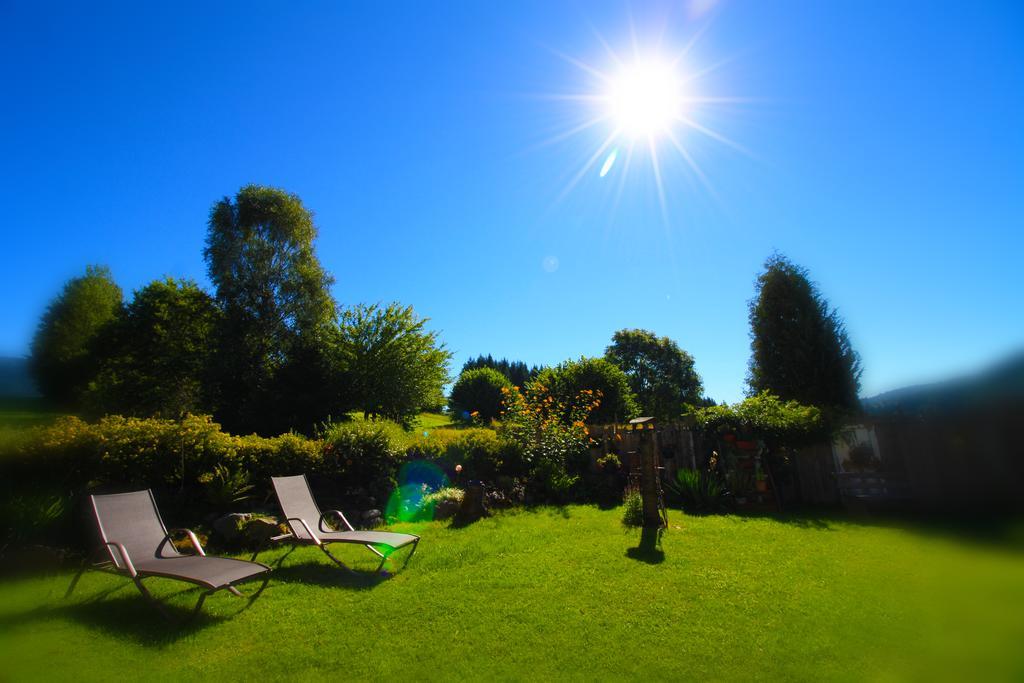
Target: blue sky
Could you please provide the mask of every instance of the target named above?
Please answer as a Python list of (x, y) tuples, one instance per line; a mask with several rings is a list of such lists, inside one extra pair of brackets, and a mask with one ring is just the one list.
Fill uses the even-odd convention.
[[(864, 395), (971, 369), (1019, 347), (1024, 338), (1020, 301), (1024, 292), (1024, 5), (1017, 3), (833, 2), (560, 3), (556, 1), (496, 3), (197, 3), (54, 6), (24, 1), (0, 5), (0, 177), (4, 254), (0, 354), (25, 354), (39, 313), (63, 282), (91, 263), (107, 263), (126, 292), (167, 274), (207, 282), (201, 254), (209, 206), (250, 181), (297, 192), (317, 216), (319, 257), (338, 280), (333, 292), (340, 303), (400, 300), (429, 318), (460, 362), (481, 352), (542, 364), (602, 352), (616, 328), (643, 327), (673, 338), (693, 354), (712, 398), (741, 398), (749, 349), (747, 307), (757, 270), (775, 249), (806, 267), (844, 317), (865, 365)], [(599, 38), (628, 63), (635, 43), (641, 55), (674, 54), (700, 33), (680, 68), (690, 75), (715, 66), (690, 86), (699, 96), (731, 98), (692, 113), (703, 125), (736, 143), (743, 151), (689, 128), (678, 135), (707, 182), (709, 191), (670, 144), (657, 144), (665, 201), (660, 202), (649, 153), (637, 153), (628, 170), (621, 156), (604, 179), (598, 173), (605, 156), (565, 190), (612, 130), (605, 121), (563, 140), (553, 138), (594, 114), (594, 104), (559, 96), (602, 92), (600, 81), (565, 55), (607, 72), (615, 64)]]

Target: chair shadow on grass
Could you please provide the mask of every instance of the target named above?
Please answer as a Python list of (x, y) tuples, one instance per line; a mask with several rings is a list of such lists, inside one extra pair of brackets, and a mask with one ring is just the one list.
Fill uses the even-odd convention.
[(665, 553), (661, 546), (661, 537), (664, 530), (660, 528), (652, 527), (644, 527), (641, 531), (640, 544), (636, 547), (627, 549), (626, 556), (632, 559), (649, 564), (659, 564), (665, 561)]
[(95, 630), (145, 646), (162, 646), (195, 634), (208, 627), (229, 619), (248, 608), (249, 602), (227, 615), (212, 615), (203, 611), (191, 619), (193, 605), (201, 589), (190, 588), (161, 596), (163, 608), (174, 621), (167, 620), (147, 602), (129, 582), (125, 586), (107, 589), (90, 595), (84, 600), (67, 600), (59, 598), (53, 602), (27, 611), (0, 616), (0, 630), (16, 626), (31, 626), (38, 622), (64, 619), (76, 622)]
[[(288, 550), (270, 564), (273, 570), (272, 582), (296, 583), (326, 587), (340, 587), (358, 590), (371, 589), (389, 578), (392, 574), (386, 570), (379, 572), (361, 570), (357, 568), (346, 569), (320, 560), (322, 554), (309, 548), (302, 548), (304, 557), (294, 557), (299, 546), (291, 546)], [(284, 561), (290, 558), (290, 562), (286, 565)]]

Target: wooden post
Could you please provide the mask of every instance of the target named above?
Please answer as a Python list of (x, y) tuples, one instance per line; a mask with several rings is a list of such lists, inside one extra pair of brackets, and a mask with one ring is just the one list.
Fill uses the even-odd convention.
[(662, 527), (662, 520), (660, 512), (660, 505), (659, 486), (654, 439), (652, 434), (644, 434), (640, 445), (641, 467), (641, 478), (640, 487), (642, 500), (643, 520), (643, 527), (658, 528)]

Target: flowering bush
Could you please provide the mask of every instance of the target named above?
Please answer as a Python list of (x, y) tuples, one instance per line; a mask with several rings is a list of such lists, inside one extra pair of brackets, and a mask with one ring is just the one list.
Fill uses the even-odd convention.
[(498, 435), (520, 446), (528, 473), (528, 485), (532, 494), (546, 500), (562, 500), (578, 479), (577, 475), (568, 473), (567, 464), (586, 455), (589, 443), (586, 421), (590, 414), (600, 404), (601, 392), (587, 389), (579, 391), (571, 402), (565, 402), (555, 397), (545, 384), (531, 381), (522, 391), (516, 387), (503, 389), (505, 410)]

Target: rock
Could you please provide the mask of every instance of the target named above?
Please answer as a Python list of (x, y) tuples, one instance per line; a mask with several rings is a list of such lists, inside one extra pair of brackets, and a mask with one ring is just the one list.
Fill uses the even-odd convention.
[(380, 510), (374, 509), (363, 512), (361, 526), (364, 528), (374, 528), (383, 524), (382, 514)]
[(248, 513), (230, 513), (217, 519), (213, 524), (214, 531), (224, 540), (228, 542), (233, 542), (239, 539), (242, 534), (242, 530), (246, 522), (252, 519), (252, 515)]
[(279, 535), (283, 533), (275, 520), (271, 518), (261, 517), (256, 517), (246, 522), (242, 531), (246, 540), (252, 543), (259, 544), (265, 543), (271, 538)]
[(459, 509), (461, 504), (460, 501), (452, 499), (444, 499), (437, 502), (434, 508), (434, 520), (444, 520), (453, 517)]
[(475, 481), (471, 481), (467, 487), (461, 504), (453, 520), (453, 524), (457, 526), (464, 526), (476, 521), (484, 517), (489, 516), (489, 512), (486, 507), (485, 494), (485, 487), (481, 482)]

